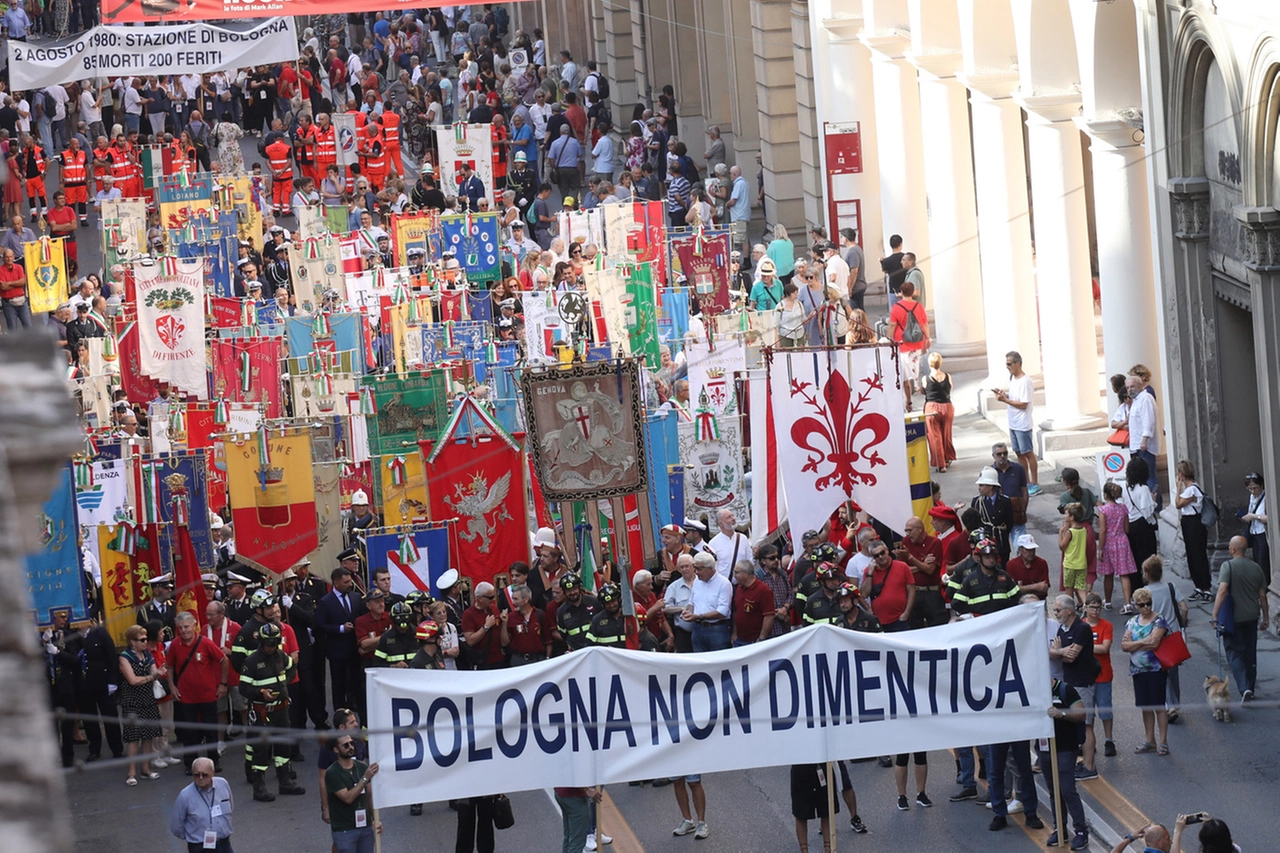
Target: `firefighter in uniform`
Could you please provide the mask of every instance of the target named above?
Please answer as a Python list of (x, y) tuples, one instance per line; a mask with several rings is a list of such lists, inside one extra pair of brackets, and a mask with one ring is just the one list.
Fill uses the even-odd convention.
[(47, 166), (45, 160), (45, 152), (36, 142), (34, 137), (28, 136), (25, 145), (21, 150), (17, 159), (21, 171), (21, 175), (26, 184), (26, 193), (31, 209), (31, 222), (37, 221), (41, 213), (48, 211), (47, 193), (44, 181), (44, 176)]
[(968, 573), (952, 597), (952, 608), (955, 613), (981, 615), (993, 613), (1016, 605), (1020, 592), (1019, 585), (1003, 570), (999, 546), (995, 540), (985, 539), (976, 547), (979, 569)]
[(944, 584), (944, 595), (948, 603), (952, 600), (966, 577), (972, 572), (978, 570), (979, 564), (978, 546), (989, 537), (982, 527), (969, 532), (970, 555), (955, 565), (948, 575)]
[(839, 603), (839, 593), (842, 580), (841, 572), (833, 563), (824, 561), (817, 565), (815, 572), (819, 585), (819, 590), (807, 598), (802, 624), (806, 626), (817, 624), (837, 624), (841, 618)]
[(392, 628), (381, 636), (375, 650), (371, 667), (407, 668), (419, 650), (414, 630), (412, 606), (402, 601), (391, 606), (391, 616)]
[(81, 149), (79, 140), (73, 137), (70, 141), (68, 149), (61, 154), (61, 169), (62, 187), (68, 205), (76, 208), (80, 226), (86, 225), (88, 221), (88, 184), (89, 158), (86, 152)]
[(400, 135), (401, 118), (394, 110), (393, 105), (389, 102), (384, 105), (384, 110), (380, 117), (383, 129), (384, 145), (386, 151), (388, 171), (398, 177), (403, 177), (402, 154)]
[(415, 622), (431, 621), (430, 610), (436, 600), (429, 593), (415, 589), (405, 596), (404, 602), (410, 606)]
[(560, 585), (565, 595), (565, 601), (560, 604), (556, 614), (556, 628), (568, 651), (574, 651), (584, 648), (589, 644), (588, 637), (593, 618), (599, 606), (595, 597), (586, 595), (583, 591), (581, 578), (573, 574), (564, 574), (560, 580)]
[(285, 137), (281, 136), (265, 147), (272, 183), (271, 193), (272, 197), (272, 208), (274, 216), (291, 215), (290, 207), (293, 185), (292, 147)]
[(587, 643), (591, 645), (618, 648), (626, 648), (626, 631), (625, 620), (621, 611), (621, 591), (615, 583), (606, 583), (600, 588), (599, 601), (603, 609), (592, 618), (587, 634)]
[[(252, 608), (252, 615), (245, 619), (233, 643), (229, 657), (232, 669), (242, 675), (247, 658), (259, 648), (258, 633), (263, 626), (270, 623), (269, 613), (276, 600), (268, 589), (256, 589), (249, 598), (249, 603)], [(246, 751), (245, 766), (246, 780), (253, 784), (253, 769), (251, 763), (251, 754)]]
[(834, 623), (839, 627), (854, 631), (878, 633), (882, 630), (878, 619), (864, 603), (859, 588), (852, 583), (846, 582), (840, 585), (837, 595), (840, 614), (840, 618)]
[(418, 624), (415, 633), (415, 637), (419, 645), (419, 649), (409, 662), (407, 667), (415, 669), (445, 670), (445, 661), (439, 646), (440, 627), (434, 620), (426, 619)]
[[(246, 658), (240, 677), (239, 689), (247, 701), (250, 727), (287, 729), (289, 725), (289, 702), (287, 686), (295, 666), (293, 659), (281, 650), (282, 631), (279, 626), (269, 623), (260, 627), (255, 635), (259, 648)], [(262, 738), (251, 735), (246, 750), (252, 773), (253, 796), (255, 801), (270, 802), (276, 798), (266, 789), (265, 774), (271, 764), (275, 765), (279, 795), (305, 795), (305, 788), (298, 785), (290, 767), (291, 741), (274, 736), (264, 745)]]
[(815, 568), (823, 563), (835, 564), (838, 558), (837, 552), (834, 546), (828, 543), (822, 543), (812, 547), (807, 553), (806, 558), (800, 561), (814, 568), (801, 575), (801, 580), (797, 583), (794, 591), (793, 610), (802, 616), (806, 613), (809, 598), (820, 593), (821, 585)]

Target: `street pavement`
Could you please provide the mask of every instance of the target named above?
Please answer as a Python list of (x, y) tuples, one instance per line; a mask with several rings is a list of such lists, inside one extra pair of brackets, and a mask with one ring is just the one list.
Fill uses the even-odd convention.
[[(1260, 639), (1259, 700), (1242, 710), (1237, 706), (1231, 723), (1214, 722), (1200, 689), (1205, 676), (1219, 672), (1208, 604), (1193, 604), (1189, 643), (1194, 657), (1182, 667), (1183, 715), (1170, 729), (1171, 756), (1135, 755), (1132, 748), (1143, 739), (1125, 659), (1116, 646), (1114, 653), (1117, 758), (1098, 757), (1101, 779), (1082, 783), (1094, 836), (1091, 850), (1104, 851), (1122, 834), (1153, 820), (1171, 827), (1178, 812), (1206, 811), (1227, 821), (1243, 851), (1270, 850), (1268, 821), (1253, 817), (1268, 814), (1280, 769), (1274, 729), (1280, 641), (1269, 635)], [(601, 820), (615, 852), (695, 850), (710, 853), (796, 850), (786, 766), (763, 766), (757, 769), (704, 776), (710, 837), (704, 841), (670, 836), (680, 819), (671, 788), (611, 786)], [(869, 834), (854, 836), (842, 803), (836, 849), (897, 852), (908, 838), (915, 849), (996, 853), (1042, 849), (1048, 831), (1025, 830), (1016, 816), (1002, 833), (987, 832), (990, 812), (977, 803), (947, 803), (954, 788), (954, 763), (944, 752), (931, 753), (927, 791), (936, 805), (897, 812), (893, 772), (866, 761), (849, 765)], [(167, 832), (168, 811), (175, 795), (189, 780), (175, 767), (163, 770), (158, 781), (141, 780), (136, 788), (124, 787), (125, 768), (101, 761), (67, 775), (78, 849), (90, 853), (153, 853), (184, 849)], [(309, 794), (256, 804), (241, 772), (239, 746), (230, 750), (223, 762), (236, 799), (234, 843), (237, 850), (328, 850), (327, 827), (320, 821), (314, 765), (317, 746), (306, 744), (307, 763), (299, 775)], [(456, 816), (444, 803), (427, 804), (422, 817), (410, 817), (406, 806), (385, 811), (383, 852), (453, 850)], [(548, 790), (511, 793), (516, 826), (497, 835), (497, 850), (559, 850), (560, 820)], [(971, 497), (972, 484), (1000, 431), (974, 413), (960, 416), (955, 431), (959, 462), (940, 478), (945, 499), (952, 503)], [(1041, 469), (1045, 494), (1030, 501), (1030, 527), (1040, 543), (1053, 543), (1059, 517), (1053, 470)], [(821, 850), (816, 821), (811, 824), (810, 850)], [(1124, 620), (1117, 610), (1106, 614), (1122, 635)], [(1056, 548), (1043, 549), (1056, 579)], [(1192, 588), (1183, 576), (1172, 578), (1183, 593)], [(761, 756), (761, 765), (786, 760), (781, 756)], [(957, 377), (959, 386), (981, 377)]]

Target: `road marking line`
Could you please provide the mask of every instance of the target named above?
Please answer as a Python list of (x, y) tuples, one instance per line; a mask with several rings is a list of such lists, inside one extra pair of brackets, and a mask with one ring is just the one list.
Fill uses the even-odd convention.
[(1089, 791), (1102, 806), (1121, 822), (1122, 826), (1128, 829), (1150, 825), (1153, 821), (1108, 781), (1101, 776), (1095, 779), (1082, 782), (1084, 789)]
[(598, 829), (614, 837), (611, 847), (612, 853), (644, 853), (644, 847), (606, 790), (599, 807), (598, 816)]

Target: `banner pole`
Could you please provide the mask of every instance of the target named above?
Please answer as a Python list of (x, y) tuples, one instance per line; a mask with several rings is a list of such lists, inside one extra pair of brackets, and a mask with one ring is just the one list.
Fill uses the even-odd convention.
[(836, 845), (835, 794), (834, 762), (828, 761), (826, 766), (827, 786), (827, 801), (828, 809), (826, 837), (824, 839), (824, 848), (828, 849), (830, 853), (836, 853)]
[(1055, 806), (1055, 825), (1058, 836), (1059, 846), (1066, 846), (1062, 796), (1060, 781), (1060, 771), (1056, 746), (1056, 737), (1050, 737), (1049, 742), (1049, 747), (1051, 762), (1051, 779), (1053, 799)]
[(380, 820), (379, 809), (375, 806), (372, 810), (372, 814), (375, 832), (375, 847), (376, 853), (382, 853), (382, 835), (378, 828), (380, 824)]

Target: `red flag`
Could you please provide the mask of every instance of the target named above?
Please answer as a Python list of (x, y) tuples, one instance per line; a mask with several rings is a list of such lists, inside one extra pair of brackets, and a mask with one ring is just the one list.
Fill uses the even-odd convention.
[(188, 525), (175, 525), (174, 536), (174, 567), (175, 605), (177, 610), (191, 612), (198, 622), (202, 619), (208, 603), (201, 577), (201, 568), (198, 563)]
[(158, 396), (158, 387), (155, 381), (141, 372), (141, 356), (138, 326), (135, 319), (118, 326), (117, 348), (122, 386), (126, 393), (128, 400), (133, 403), (148, 403)]

